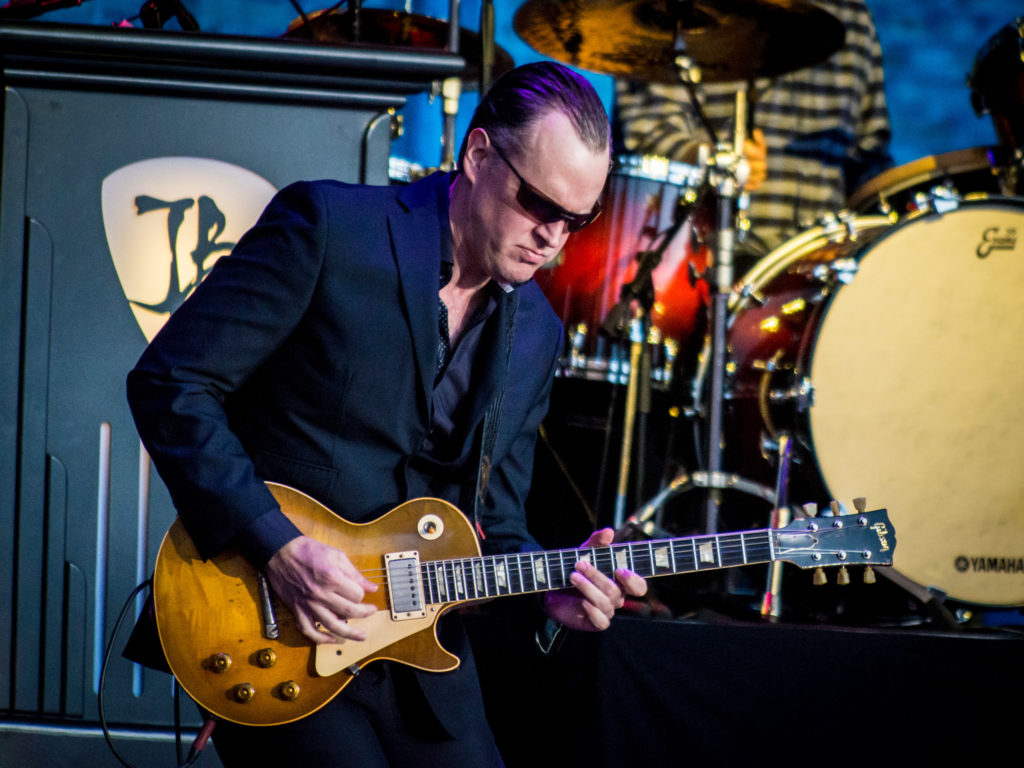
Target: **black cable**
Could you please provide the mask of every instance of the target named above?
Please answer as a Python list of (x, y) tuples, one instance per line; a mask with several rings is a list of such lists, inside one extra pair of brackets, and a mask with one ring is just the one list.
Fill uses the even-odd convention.
[(181, 724), (180, 697), (180, 686), (176, 677), (173, 677), (173, 700), (174, 704), (173, 708), (177, 762), (179, 766), (183, 764), (184, 760), (183, 747), (181, 735), (182, 731)]
[(115, 626), (105, 651), (100, 676), (98, 695), (99, 718), (104, 737), (111, 751), (117, 760), (127, 768), (137, 768), (122, 757), (114, 745), (107, 725), (104, 710), (104, 691), (106, 674), (115, 640), (136, 596), (144, 589), (152, 585), (152, 579), (147, 579), (134, 588), (127, 599)]
[[(98, 696), (99, 718), (104, 737), (110, 750), (118, 761), (127, 768), (137, 768), (120, 754), (113, 743), (106, 720), (104, 709), (104, 693), (106, 674), (115, 641), (136, 596), (143, 590), (152, 585), (152, 579), (147, 579), (135, 587), (128, 597), (118, 618), (105, 651), (101, 669)], [(183, 757), (181, 737), (182, 732), (180, 712), (180, 686), (174, 677), (174, 713), (178, 768), (189, 768), (199, 757), (209, 738), (216, 723), (212, 717), (206, 719), (191, 747), (187, 757)]]

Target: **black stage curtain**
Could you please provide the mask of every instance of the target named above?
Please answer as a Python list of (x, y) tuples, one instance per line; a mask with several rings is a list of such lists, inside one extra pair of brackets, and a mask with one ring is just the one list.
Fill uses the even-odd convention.
[(605, 634), (571, 634), (556, 657), (540, 657), (522, 619), (526, 608), (509, 611), (503, 607), (488, 617), (470, 617), (491, 722), (510, 768), (517, 766), (774, 765), (979, 765), (980, 761), (1020, 759), (1022, 738), (1020, 694), (1024, 687), (1024, 639), (1016, 634), (979, 631), (952, 632), (921, 629), (868, 629), (732, 621), (719, 622), (619, 617)]

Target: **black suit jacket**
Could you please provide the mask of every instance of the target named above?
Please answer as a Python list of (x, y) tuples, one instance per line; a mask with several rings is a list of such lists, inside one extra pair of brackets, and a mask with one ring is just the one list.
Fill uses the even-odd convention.
[(281, 514), (262, 481), (273, 480), (299, 488), (352, 522), (373, 519), (424, 487), (479, 516), (486, 551), (516, 551), (536, 547), (526, 529), (523, 505), (529, 484), (536, 432), (547, 407), (554, 366), (561, 348), (561, 326), (538, 287), (531, 282), (501, 296), (485, 327), (475, 363), (478, 367), (459, 459), (434, 477), (421, 478), (417, 460), (431, 423), (431, 399), (439, 336), (437, 321), (442, 229), (447, 226), (448, 175), (437, 174), (407, 187), (359, 187), (330, 181), (295, 184), (278, 193), (256, 225), (216, 267), (152, 342), (128, 378), (129, 399), (139, 432), (198, 550), (208, 557), (230, 543), (241, 543), (268, 519)]

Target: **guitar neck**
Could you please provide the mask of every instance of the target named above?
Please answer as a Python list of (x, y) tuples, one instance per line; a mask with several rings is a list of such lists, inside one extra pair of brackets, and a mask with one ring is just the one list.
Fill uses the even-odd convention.
[(626, 568), (646, 578), (769, 562), (775, 559), (770, 529), (687, 537), (630, 543), (619, 543), (604, 547), (554, 550), (431, 561), (419, 564), (426, 603), (441, 603), (558, 590), (571, 587), (570, 577), (578, 560), (586, 560), (610, 578), (618, 568)]

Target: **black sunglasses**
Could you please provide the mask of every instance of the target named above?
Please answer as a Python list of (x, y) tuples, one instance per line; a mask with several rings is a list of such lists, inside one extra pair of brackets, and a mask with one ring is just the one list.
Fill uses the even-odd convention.
[(561, 220), (566, 222), (569, 233), (578, 232), (596, 220), (602, 209), (599, 200), (591, 212), (584, 214), (573, 213), (561, 207), (549, 199), (525, 180), (498, 145), (492, 139), (491, 144), (497, 152), (499, 156), (512, 171), (519, 181), (519, 187), (516, 194), (516, 200), (526, 213), (542, 223), (551, 223)]

